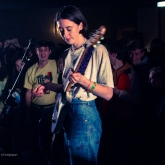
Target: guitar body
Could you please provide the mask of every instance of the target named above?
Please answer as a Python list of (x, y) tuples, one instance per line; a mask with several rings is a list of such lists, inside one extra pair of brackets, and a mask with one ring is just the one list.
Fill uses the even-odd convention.
[(63, 123), (65, 119), (65, 117), (68, 111), (68, 103), (66, 103), (65, 97), (65, 93), (59, 93), (57, 94), (56, 103), (54, 109), (53, 115), (52, 118), (52, 122), (51, 129), (52, 133), (58, 134), (61, 131)]

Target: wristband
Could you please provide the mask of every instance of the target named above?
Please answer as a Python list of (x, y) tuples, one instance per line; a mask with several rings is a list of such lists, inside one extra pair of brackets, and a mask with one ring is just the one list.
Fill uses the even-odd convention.
[(87, 92), (89, 93), (93, 93), (93, 92), (95, 88), (97, 83), (95, 82), (94, 82), (91, 87)]

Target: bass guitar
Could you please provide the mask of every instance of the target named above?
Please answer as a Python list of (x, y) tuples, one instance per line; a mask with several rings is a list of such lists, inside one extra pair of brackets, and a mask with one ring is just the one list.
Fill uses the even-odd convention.
[[(67, 105), (72, 102), (72, 97), (71, 97), (69, 92), (72, 85), (67, 78), (66, 81), (63, 83), (64, 87), (64, 92), (62, 93), (58, 93), (56, 97), (56, 101), (53, 114), (52, 117), (52, 122), (51, 129), (52, 133), (56, 134), (60, 132), (61, 128), (62, 128), (63, 122), (68, 111)], [(103, 39), (103, 35), (105, 34), (106, 30), (105, 26), (102, 26), (94, 32), (84, 44), (85, 48), (82, 54), (78, 60), (77, 61), (73, 69), (75, 71), (73, 72), (78, 72), (82, 74), (83, 76), (85, 71), (91, 56), (92, 56), (92, 52), (94, 48), (94, 44), (95, 46), (98, 42), (99, 44), (100, 39)]]

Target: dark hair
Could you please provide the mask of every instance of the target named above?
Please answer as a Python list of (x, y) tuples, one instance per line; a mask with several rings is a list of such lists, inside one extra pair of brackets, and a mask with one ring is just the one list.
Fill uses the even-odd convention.
[(133, 50), (140, 49), (141, 49), (142, 52), (145, 51), (145, 47), (143, 42), (140, 40), (133, 40), (129, 42), (128, 47), (129, 52)]
[(22, 60), (24, 54), (24, 50), (22, 49), (21, 49), (15, 53), (13, 57), (13, 64), (15, 67), (15, 62), (20, 59)]
[(149, 72), (151, 73), (152, 71), (155, 75), (156, 74), (163, 76), (165, 79), (165, 65), (161, 66), (151, 68)]
[(79, 25), (82, 21), (83, 27), (83, 29), (79, 32), (83, 34), (85, 34), (86, 33), (88, 29), (88, 25), (86, 20), (84, 16), (80, 10), (76, 7), (71, 5), (67, 6), (65, 6), (60, 9), (57, 13), (55, 18), (55, 22), (56, 24), (59, 20), (60, 19), (67, 19), (74, 22), (75, 23)]
[(50, 50), (50, 46), (48, 42), (43, 40), (38, 42), (37, 43), (36, 48), (44, 47), (48, 47)]
[(13, 71), (13, 73), (17, 72), (16, 69), (15, 64), (17, 60), (22, 60), (25, 50), (21, 48), (19, 49), (14, 53), (12, 61)]
[(125, 61), (126, 55), (127, 57), (128, 50), (125, 42), (123, 41), (125, 40), (120, 39), (122, 40), (114, 41), (109, 48), (109, 51), (112, 53), (117, 53), (117, 57), (115, 57), (119, 60)]

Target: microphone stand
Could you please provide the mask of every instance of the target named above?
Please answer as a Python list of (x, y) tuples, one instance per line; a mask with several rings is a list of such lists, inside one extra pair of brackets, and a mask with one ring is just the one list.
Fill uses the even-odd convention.
[(7, 97), (5, 101), (4, 102), (4, 109), (3, 107), (2, 111), (0, 115), (0, 120), (3, 115), (4, 114), (9, 114), (10, 108), (11, 108), (8, 104), (7, 106), (7, 101), (10, 97), (17, 82), (22, 72), (27, 61), (30, 61), (30, 57), (28, 56), (27, 55), (28, 50), (29, 52), (30, 43), (28, 47), (25, 51), (22, 59), (22, 60), (24, 63), (23, 68), (22, 66), (21, 70), (18, 75), (11, 89), (9, 89), (9, 92)]
[[(26, 51), (24, 53), (22, 60), (24, 63), (24, 64), (21, 69), (12, 87), (9, 91), (8, 95), (5, 101), (4, 102), (4, 106), (0, 115), (0, 130), (3, 131), (4, 135), (8, 137), (11, 137), (11, 148), (13, 152), (15, 149), (15, 145), (14, 132), (12, 128), (10, 131), (11, 125), (11, 119), (10, 115), (12, 106), (11, 108), (11, 106), (7, 104), (7, 100), (9, 99), (12, 94), (14, 88), (24, 68), (27, 61), (30, 61), (30, 57), (27, 54), (27, 53), (29, 50), (30, 49), (26, 49)], [(7, 132), (5, 131), (6, 129), (7, 131)], [(6, 147), (5, 145), (4, 148)], [(12, 133), (12, 137), (11, 135)]]

